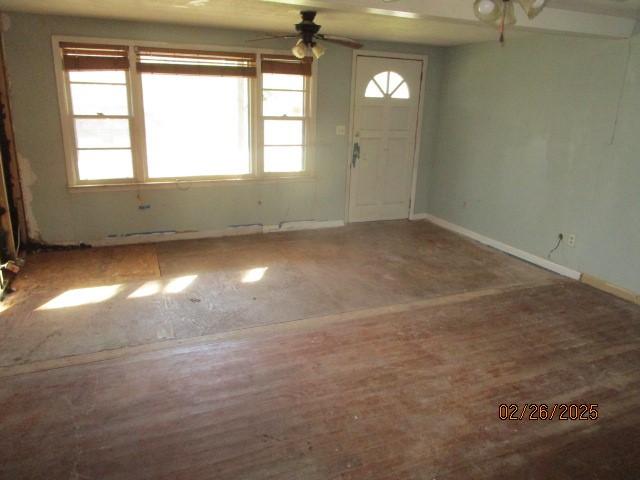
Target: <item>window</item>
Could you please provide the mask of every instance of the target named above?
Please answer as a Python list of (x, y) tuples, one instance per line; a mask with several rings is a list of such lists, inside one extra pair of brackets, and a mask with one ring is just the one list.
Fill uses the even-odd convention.
[[(156, 75), (143, 73), (142, 78), (148, 174), (150, 178), (169, 178), (226, 175), (245, 175), (251, 172), (249, 128), (249, 82), (245, 78), (179, 75)], [(166, 92), (174, 92), (169, 97)]]
[(128, 69), (128, 47), (122, 46), (70, 44), (64, 42), (61, 46), (63, 57), (63, 64), (67, 73), (69, 94), (71, 106), (70, 113), (74, 135), (74, 151), (76, 159), (77, 178), (81, 181), (90, 181), (110, 179), (133, 179), (133, 167), (130, 128), (129, 90), (127, 77)]
[(295, 175), (307, 172), (310, 134), (310, 87), (312, 72), (311, 58), (300, 60), (287, 55), (224, 52), (148, 47), (125, 41), (122, 45), (61, 42), (57, 59), (66, 99), (61, 106), (71, 185), (82, 185), (165, 182), (187, 179), (197, 180), (221, 178), (259, 178), (263, 175)]
[(250, 130), (250, 78), (256, 75), (256, 54), (231, 54), (146, 48), (137, 48), (138, 60), (137, 69), (141, 76), (146, 137), (147, 169), (149, 178), (171, 178), (251, 174)]
[(311, 64), (307, 62), (301, 62), (282, 56), (268, 56), (264, 55), (262, 61), (262, 86), (263, 155), (265, 172), (301, 172), (304, 168), (304, 149), (307, 126), (307, 112), (308, 108), (306, 104), (308, 84), (307, 78), (311, 75)]
[(410, 96), (408, 87), (402, 76), (395, 72), (391, 71), (388, 71), (379, 73), (372, 78), (367, 85), (365, 92), (365, 98), (380, 98), (389, 97), (395, 99), (409, 99)]

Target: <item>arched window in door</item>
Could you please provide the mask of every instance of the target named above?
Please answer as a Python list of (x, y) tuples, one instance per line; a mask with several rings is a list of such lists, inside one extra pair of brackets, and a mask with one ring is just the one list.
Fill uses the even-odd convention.
[(365, 92), (365, 98), (380, 98), (389, 97), (395, 99), (410, 99), (410, 94), (408, 86), (402, 76), (395, 72), (391, 71), (387, 71), (376, 74), (367, 85)]

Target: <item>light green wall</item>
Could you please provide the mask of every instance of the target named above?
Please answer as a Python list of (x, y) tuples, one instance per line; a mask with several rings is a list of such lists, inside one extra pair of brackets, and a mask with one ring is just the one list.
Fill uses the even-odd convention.
[[(26, 193), (32, 218), (31, 227), (42, 241), (53, 243), (93, 242), (112, 235), (165, 230), (211, 231), (242, 224), (277, 224), (281, 222), (304, 220), (342, 220), (344, 216), (346, 169), (348, 138), (335, 135), (335, 125), (348, 125), (351, 72), (351, 50), (332, 45), (319, 63), (316, 160), (316, 179), (282, 183), (250, 183), (193, 187), (185, 191), (174, 189), (142, 190), (143, 201), (152, 205), (150, 210), (139, 210), (135, 191), (70, 193), (66, 187), (66, 177), (50, 38), (53, 34), (135, 39), (181, 43), (246, 46), (245, 40), (262, 34), (206, 28), (67, 17), (9, 14), (11, 28), (4, 34), (17, 146), (22, 161), (23, 180), (31, 185)], [(433, 134), (437, 116), (438, 92), (443, 50), (431, 47), (366, 42), (366, 49), (427, 54), (429, 58), (428, 89), (424, 117), (416, 212), (426, 212), (428, 163), (434, 147)], [(267, 48), (288, 48), (290, 43), (260, 44)]]
[(447, 49), (445, 60), (435, 160), (428, 183), (429, 212), (441, 218), (545, 258), (554, 245), (558, 232), (573, 233), (578, 237), (575, 249), (563, 245), (552, 257), (552, 261), (596, 276), (636, 292), (640, 290), (640, 35), (630, 41), (576, 38), (537, 35), (521, 40), (508, 40), (505, 48), (493, 43)]

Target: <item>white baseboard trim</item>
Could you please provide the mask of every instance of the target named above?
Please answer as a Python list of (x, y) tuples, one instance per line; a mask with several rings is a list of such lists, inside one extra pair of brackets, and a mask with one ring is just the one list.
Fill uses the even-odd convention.
[(182, 231), (154, 232), (114, 236), (110, 236), (103, 239), (86, 243), (94, 247), (127, 245), (182, 240), (187, 240), (245, 235), (262, 234), (303, 230), (311, 230), (341, 227), (345, 225), (344, 221), (340, 220), (332, 220), (328, 221), (303, 221), (285, 222), (275, 225), (264, 225), (260, 224), (241, 226), (233, 226), (222, 229), (203, 231)]
[(285, 232), (303, 230), (311, 230), (342, 227), (345, 226), (345, 222), (341, 220), (336, 220), (332, 221), (303, 221), (285, 222), (275, 225), (265, 225), (263, 228), (263, 233)]
[(484, 244), (519, 258), (528, 262), (564, 276), (576, 280), (580, 280), (581, 276), (580, 272), (558, 264), (525, 251), (516, 248), (473, 231), (452, 223), (430, 214), (426, 214), (425, 219), (437, 225), (446, 229), (465, 236)]
[(411, 221), (415, 221), (424, 220), (428, 219), (429, 215), (430, 214), (424, 213), (411, 213), (409, 217), (410, 222)]

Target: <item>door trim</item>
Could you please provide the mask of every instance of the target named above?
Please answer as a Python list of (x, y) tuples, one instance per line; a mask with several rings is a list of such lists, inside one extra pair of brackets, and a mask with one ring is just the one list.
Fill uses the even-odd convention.
[(429, 55), (413, 54), (409, 54), (368, 50), (353, 50), (352, 57), (352, 71), (350, 93), (350, 103), (348, 137), (348, 149), (345, 168), (346, 168), (345, 205), (344, 215), (345, 223), (351, 223), (350, 214), (351, 158), (354, 139), (355, 91), (356, 85), (356, 76), (357, 56), (378, 57), (393, 59), (422, 61), (420, 93), (418, 108), (418, 116), (416, 126), (416, 133), (414, 153), (412, 161), (412, 177), (410, 199), (410, 204), (408, 217), (411, 221), (415, 216), (415, 201), (417, 186), (417, 178), (419, 165), (422, 130), (424, 105), (424, 101), (426, 94), (426, 80)]

